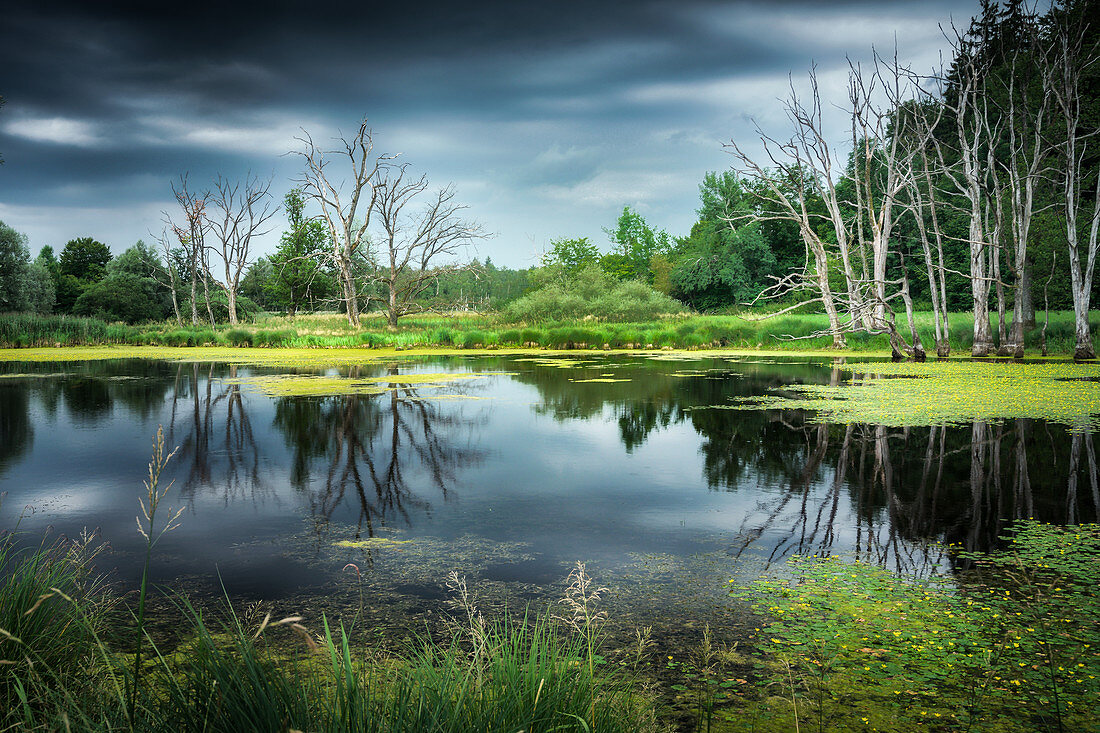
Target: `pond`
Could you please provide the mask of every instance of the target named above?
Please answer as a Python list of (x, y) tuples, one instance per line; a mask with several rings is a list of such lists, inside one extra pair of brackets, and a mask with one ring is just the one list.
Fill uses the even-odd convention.
[[(169, 447), (178, 447), (165, 472), (169, 506), (184, 509), (180, 525), (157, 546), (153, 580), (199, 599), (228, 598), (243, 604), (261, 601), (287, 613), (338, 613), (358, 606), (377, 629), (413, 629), (446, 611), (448, 571), (465, 574), (485, 609), (544, 607), (562, 594), (565, 576), (579, 559), (608, 593), (608, 610), (623, 626), (652, 625), (658, 640), (691, 634), (710, 622), (736, 628), (742, 617), (727, 596), (728, 582), (750, 581), (794, 554), (846, 553), (913, 575), (951, 569), (954, 556), (945, 546), (990, 550), (1013, 519), (1032, 517), (1059, 524), (1096, 521), (1100, 498), (1094, 433), (1094, 370), (1072, 365), (994, 365), (952, 361), (954, 388), (879, 362), (719, 353), (546, 353), (371, 356), (369, 351), (284, 356), (274, 350), (228, 353), (181, 350), (138, 358), (60, 350), (23, 359), (8, 351), (0, 370), (0, 525), (29, 538), (94, 529), (110, 549), (98, 562), (122, 588), (134, 588), (145, 548), (134, 524), (153, 435), (162, 424)], [(956, 413), (922, 418), (912, 407), (932, 400), (927, 385), (957, 397)], [(873, 395), (881, 424), (852, 406), (859, 389), (887, 389)], [(1012, 389), (1043, 396), (1038, 411), (1012, 396)], [(898, 385), (919, 382), (924, 390), (901, 394)]]

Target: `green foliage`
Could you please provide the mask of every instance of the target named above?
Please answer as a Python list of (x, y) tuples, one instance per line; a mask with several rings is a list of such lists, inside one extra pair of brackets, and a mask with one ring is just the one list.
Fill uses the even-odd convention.
[(53, 280), (56, 281), (60, 275), (60, 266), (53, 249), (50, 245), (44, 245), (41, 249), (35, 261), (45, 267)]
[(669, 252), (673, 243), (667, 232), (649, 226), (643, 217), (629, 207), (624, 207), (614, 229), (606, 231), (610, 238), (615, 252), (602, 258), (600, 263), (604, 270), (620, 280), (637, 279), (652, 283), (653, 278), (650, 269), (650, 264), (655, 255)]
[(769, 579), (758, 582), (753, 592), (764, 596), (757, 608), (768, 618), (761, 630), (770, 665), (790, 704), (761, 700), (755, 713), (771, 720), (773, 728), (797, 715), (804, 730), (853, 730), (908, 731), (931, 725), (940, 730), (1085, 730), (1093, 719), (1093, 702), (1100, 693), (1100, 657), (1092, 651), (1100, 644), (1100, 529), (1095, 525), (1061, 528), (1030, 521), (1017, 523), (1004, 551), (972, 557), (976, 567), (957, 584), (900, 577), (877, 566), (831, 557), (796, 558), (788, 564), (794, 580)]
[(611, 321), (646, 320), (682, 311), (682, 306), (672, 299), (657, 292), (647, 285), (636, 281), (620, 282), (596, 266), (589, 265), (565, 282), (549, 283), (508, 305), (501, 315), (508, 322), (526, 322), (555, 321), (593, 317)]
[(101, 279), (106, 276), (108, 263), (111, 259), (109, 248), (104, 244), (90, 237), (84, 237), (68, 241), (62, 251), (59, 261), (59, 269), (61, 274), (73, 277), (84, 282), (93, 282)]
[(248, 331), (241, 329), (232, 329), (224, 333), (224, 337), (229, 344), (233, 346), (251, 346), (253, 342), (252, 334)]
[(39, 262), (35, 261), (28, 264), (24, 272), (23, 294), (25, 309), (30, 312), (45, 315), (51, 313), (54, 307), (56, 299), (55, 283), (47, 268)]
[(90, 537), (19, 549), (17, 542), (22, 536), (10, 533), (0, 538), (0, 566), (4, 572), (0, 580), (0, 657), (5, 663), (0, 666), (0, 727), (22, 727), (45, 712), (59, 690), (67, 688), (71, 694), (87, 694), (89, 686), (99, 682), (89, 671), (96, 663), (98, 638), (102, 633), (109, 604), (105, 601), (103, 584), (92, 576), (91, 563), (98, 551)]
[[(224, 323), (228, 321), (228, 298), (225, 292), (220, 288), (210, 290), (210, 308), (217, 323)], [(243, 321), (252, 319), (261, 312), (259, 306), (248, 298), (239, 294), (236, 301), (238, 319)], [(200, 288), (196, 295), (197, 306), (200, 319), (207, 319), (207, 304), (205, 296)], [(181, 312), (190, 313), (190, 302), (188, 297), (181, 301), (180, 306)]]
[[(779, 234), (772, 228), (764, 229), (765, 222), (742, 223), (737, 217), (751, 213), (758, 204), (735, 173), (728, 171), (721, 174), (708, 172), (700, 186), (699, 221), (693, 226), (689, 236), (679, 240), (670, 255), (671, 267), (669, 274), (670, 293), (697, 309), (710, 310), (744, 304), (755, 299), (770, 282), (769, 277), (788, 273), (790, 268), (781, 270), (775, 253), (787, 244), (773, 241), (768, 235)], [(796, 230), (797, 245), (801, 254), (803, 245)]]
[(0, 222), (0, 311), (18, 311), (27, 310), (27, 300), (25, 290), (26, 273), (28, 266), (29, 254), (26, 244), (27, 240), (25, 235)]
[(337, 279), (331, 269), (323, 266), (325, 255), (330, 246), (329, 234), (322, 221), (308, 218), (304, 215), (304, 199), (300, 190), (292, 189), (283, 200), (290, 227), (282, 236), (276, 253), (270, 258), (268, 275), (262, 287), (271, 306), (286, 311), (292, 315), (300, 309), (332, 297), (337, 291)]
[(694, 307), (705, 310), (734, 305), (744, 305), (756, 298), (769, 283), (767, 277), (775, 273), (777, 268), (776, 260), (756, 224), (733, 227), (728, 222), (703, 220), (694, 225), (690, 236), (679, 243), (673, 256), (675, 264), (670, 275), (672, 294)]
[(541, 263), (543, 267), (559, 267), (566, 277), (570, 277), (585, 268), (599, 263), (600, 253), (597, 247), (586, 238), (578, 238), (570, 239), (560, 238), (550, 241), (550, 250), (544, 254)]
[(0, 346), (9, 347), (51, 346), (57, 343), (75, 345), (81, 344), (89, 345), (125, 342), (130, 332), (113, 330), (101, 320), (60, 315), (0, 314)]
[(138, 275), (124, 269), (112, 272), (102, 280), (89, 284), (75, 302), (72, 311), (76, 316), (88, 316), (107, 321), (123, 321), (130, 324), (162, 320), (170, 314), (171, 309), (167, 293), (153, 278)]

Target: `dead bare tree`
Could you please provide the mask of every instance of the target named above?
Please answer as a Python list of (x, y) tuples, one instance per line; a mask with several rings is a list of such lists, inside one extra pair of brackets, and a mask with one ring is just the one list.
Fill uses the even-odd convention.
[(953, 28), (948, 38), (954, 49), (956, 85), (953, 95), (942, 95), (943, 103), (954, 123), (957, 165), (946, 165), (943, 148), (937, 145), (937, 150), (940, 154), (941, 170), (967, 204), (969, 217), (968, 242), (970, 253), (970, 277), (973, 299), (974, 332), (972, 356), (987, 356), (994, 350), (990, 325), (989, 294), (992, 279), (988, 222), (986, 217), (990, 193), (987, 175), (986, 146), (994, 135), (995, 122), (991, 122), (985, 84), (989, 69), (989, 61), (976, 52), (975, 43)]
[[(844, 346), (844, 332), (862, 331), (888, 334), (895, 358), (906, 354), (923, 359), (924, 353), (910, 315), (911, 345), (898, 333), (890, 301), (901, 297), (909, 314), (913, 311), (904, 267), (900, 280), (887, 281), (887, 260), (892, 253), (891, 240), (899, 198), (906, 185), (906, 170), (916, 152), (900, 144), (896, 130), (892, 130), (894, 108), (884, 109), (873, 101), (876, 96), (893, 105), (899, 102), (909, 82), (895, 61), (892, 67), (876, 57), (875, 71), (867, 78), (856, 64), (851, 67), (849, 91), (853, 153), (850, 165), (845, 170), (826, 133), (815, 71), (809, 72), (810, 95), (804, 104), (793, 88), (785, 106), (794, 131), (788, 141), (780, 142), (758, 130), (764, 150), (778, 177), (756, 162), (733, 140), (724, 147), (739, 161), (735, 168), (753, 183), (763, 206), (738, 218), (787, 220), (797, 223), (814, 265), (780, 280), (762, 295), (766, 297), (786, 295), (797, 290), (815, 291), (826, 312), (835, 348)], [(835, 292), (829, 282), (829, 260), (840, 261), (845, 283), (843, 292)], [(830, 227), (833, 241), (827, 243), (818, 232), (822, 225)], [(839, 185), (846, 179), (855, 201), (845, 198)], [(792, 191), (781, 188), (779, 180), (793, 182)], [(842, 322), (838, 312), (843, 308), (850, 316)], [(897, 285), (897, 291), (887, 292), (887, 287)]]
[[(797, 224), (807, 252), (807, 259), (801, 270), (776, 281), (761, 297), (779, 297), (800, 291), (814, 292), (816, 297), (804, 302), (820, 302), (826, 313), (834, 348), (845, 348), (844, 332), (849, 328), (841, 323), (835, 294), (829, 281), (829, 255), (824, 241), (817, 229), (825, 218), (834, 228), (847, 282), (851, 283), (855, 278), (847, 245), (848, 232), (836, 191), (834, 172), (837, 162), (827, 139), (822, 132), (820, 99), (815, 72), (810, 70), (811, 95), (809, 108), (803, 105), (793, 87), (784, 107), (795, 130), (789, 140), (781, 143), (758, 128), (757, 132), (766, 155), (778, 176), (753, 159), (734, 139), (723, 146), (736, 160), (734, 167), (741, 176), (754, 183), (754, 191), (761, 200), (759, 210), (734, 219), (785, 220)], [(821, 200), (828, 212), (824, 216), (814, 210), (811, 195)], [(849, 290), (848, 299), (850, 308), (855, 299)], [(791, 185), (787, 191), (780, 184), (781, 180)], [(852, 321), (858, 314), (852, 311)]]
[(911, 145), (915, 152), (906, 171), (906, 182), (908, 193), (908, 206), (916, 224), (923, 255), (934, 321), (935, 342), (937, 357), (950, 356), (949, 333), (949, 316), (947, 304), (946, 272), (943, 247), (944, 234), (940, 224), (939, 206), (930, 150), (934, 140), (934, 132), (943, 116), (944, 107), (937, 98), (922, 89), (918, 81), (915, 86), (919, 96), (899, 112), (908, 116), (910, 134), (905, 137), (906, 144)]
[(173, 263), (171, 240), (165, 228), (159, 235), (155, 235), (155, 239), (160, 250), (164, 254), (165, 268), (163, 275), (163, 280), (158, 277), (158, 273), (154, 271), (152, 275), (157, 282), (169, 290), (175, 318), (177, 325), (182, 326), (182, 318), (179, 305), (178, 293), (179, 287), (176, 269)]
[(1035, 205), (1036, 189), (1047, 175), (1052, 152), (1046, 128), (1052, 103), (1053, 59), (1039, 39), (1037, 27), (1027, 26), (1031, 29), (1026, 48), (1015, 47), (1010, 59), (1007, 78), (1002, 81), (1007, 99), (1003, 110), (1006, 121), (1002, 146), (1007, 148), (1007, 155), (1001, 164), (1005, 175), (1012, 245), (1012, 262), (1014, 273), (1014, 304), (1012, 326), (1005, 349), (1015, 356), (1023, 357), (1025, 324), (1034, 321), (1027, 247)]
[[(1063, 194), (1071, 288), (1075, 319), (1075, 359), (1092, 359), (1096, 357), (1088, 317), (1097, 253), (1100, 246), (1100, 175), (1084, 167), (1086, 142), (1100, 133), (1100, 128), (1084, 125), (1082, 75), (1085, 68), (1099, 61), (1094, 49), (1084, 49), (1085, 27), (1082, 21), (1076, 20), (1068, 13), (1055, 27), (1053, 43), (1055, 63), (1051, 88), (1056, 106), (1064, 121), (1066, 135), (1060, 146)], [(1079, 221), (1082, 214), (1087, 216), (1091, 208), (1091, 219), (1088, 232), (1082, 243)], [(1090, 199), (1085, 189), (1086, 177), (1096, 176), (1095, 189)]]
[(270, 193), (271, 179), (263, 180), (249, 174), (243, 181), (232, 182), (220, 175), (216, 179), (211, 197), (211, 201), (215, 214), (211, 220), (211, 227), (216, 237), (216, 245), (210, 246), (208, 250), (220, 259), (223, 271), (223, 278), (219, 283), (226, 293), (228, 304), (228, 316), (230, 324), (238, 324), (237, 295), (241, 277), (250, 262), (249, 256), (253, 238), (267, 233), (270, 229), (264, 228), (280, 207), (272, 204)]
[[(442, 273), (464, 267), (456, 262), (439, 262), (456, 256), (474, 241), (488, 236), (479, 223), (460, 217), (466, 207), (455, 202), (455, 192), (452, 186), (445, 187), (432, 194), (428, 194), (429, 184), (426, 176), (410, 177), (407, 164), (386, 166), (374, 188), (373, 208), (380, 221), (382, 236), (379, 246), (382, 262), (377, 276), (387, 293), (386, 312), (389, 325), (396, 326), (399, 317), (419, 309), (414, 299), (434, 283)], [(410, 211), (424, 195), (426, 202), (422, 209)]]
[[(195, 192), (188, 188), (188, 176), (183, 174), (178, 183), (172, 183), (172, 191), (183, 212), (183, 223), (176, 223), (168, 212), (164, 213), (165, 222), (172, 231), (185, 253), (190, 281), (190, 305), (192, 326), (198, 324), (197, 288), (200, 278), (206, 287), (206, 252), (205, 238), (210, 229), (210, 222), (206, 214), (210, 196), (209, 191)], [(207, 297), (207, 308), (209, 313), (209, 297)], [(209, 318), (213, 325), (213, 315)]]
[[(364, 117), (355, 135), (350, 138), (338, 138), (340, 147), (329, 151), (318, 147), (307, 131), (297, 139), (305, 149), (293, 152), (303, 158), (305, 173), (297, 180), (306, 196), (316, 202), (329, 231), (332, 247), (330, 256), (339, 274), (349, 325), (359, 327), (359, 296), (353, 264), (369, 247), (368, 232), (377, 194), (376, 187), (380, 169), (397, 156), (375, 154), (372, 133)], [(351, 172), (350, 183), (335, 177), (327, 167), (334, 156), (346, 160)]]

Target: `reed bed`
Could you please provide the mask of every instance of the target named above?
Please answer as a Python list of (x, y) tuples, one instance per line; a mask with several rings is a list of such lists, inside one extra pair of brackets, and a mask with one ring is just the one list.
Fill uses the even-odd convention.
[[(508, 324), (498, 316), (471, 314), (406, 317), (395, 330), (379, 318), (365, 317), (359, 330), (352, 329), (341, 314), (309, 314), (293, 318), (266, 316), (249, 325), (180, 327), (175, 324), (149, 324), (139, 327), (104, 323), (93, 319), (0, 314), (0, 347), (14, 347), (118, 344), (168, 346), (219, 346), (284, 348), (472, 348), (519, 347), (555, 349), (600, 348), (671, 348), (676, 349), (725, 348), (805, 351), (830, 349), (831, 337), (816, 335), (828, 328), (824, 314), (796, 314), (764, 319), (754, 315), (684, 315), (643, 322), (610, 323), (594, 320)], [(1074, 351), (1074, 325), (1072, 312), (1051, 312), (1046, 337), (1048, 353), (1066, 356)], [(953, 354), (966, 354), (972, 345), (973, 318), (965, 313), (952, 316), (949, 339)], [(846, 336), (850, 352), (889, 351), (889, 340), (883, 335), (853, 333)], [(934, 328), (931, 313), (916, 313), (917, 330), (928, 352), (934, 352)], [(1028, 351), (1037, 354), (1042, 338), (1041, 325), (1026, 331)], [(1096, 346), (1100, 352), (1100, 311), (1092, 315)]]

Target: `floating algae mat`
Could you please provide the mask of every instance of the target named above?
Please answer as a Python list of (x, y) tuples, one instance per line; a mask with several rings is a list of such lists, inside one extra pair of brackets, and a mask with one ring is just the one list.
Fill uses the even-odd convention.
[(584, 383), (605, 383), (628, 382), (632, 380), (624, 378), (602, 377), (597, 378), (583, 379), (570, 380), (571, 382), (579, 384)]
[(816, 411), (818, 421), (838, 423), (867, 423), (898, 427), (911, 426), (962, 424), (978, 421), (1023, 418), (1035, 418), (1092, 429), (1100, 425), (1100, 364), (943, 361), (924, 363), (849, 363), (843, 368), (853, 374), (843, 385), (789, 385), (781, 388), (782, 394), (742, 398), (730, 404), (694, 409), (803, 409)]
[[(399, 374), (357, 378), (334, 376), (300, 375), (254, 375), (222, 379), (225, 384), (236, 384), (248, 389), (276, 397), (323, 396), (362, 394), (381, 394), (401, 386), (441, 387), (460, 380), (470, 380), (503, 373), (495, 372), (476, 372), (470, 373)], [(461, 395), (444, 395), (448, 398), (457, 398)]]
[(344, 540), (333, 543), (335, 547), (359, 549), (396, 549), (400, 550), (402, 545), (408, 545), (412, 540), (398, 540), (382, 537), (369, 537), (369, 538), (357, 540)]

